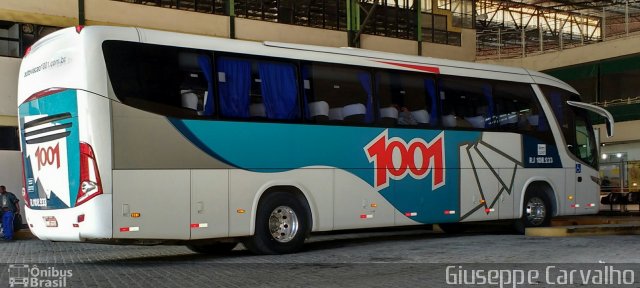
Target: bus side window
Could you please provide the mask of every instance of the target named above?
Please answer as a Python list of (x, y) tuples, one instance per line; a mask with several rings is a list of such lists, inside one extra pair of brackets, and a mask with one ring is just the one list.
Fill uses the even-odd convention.
[(204, 114), (205, 108), (205, 98), (209, 98), (209, 77), (205, 76), (211, 73), (209, 59), (206, 55), (190, 52), (180, 52), (178, 55), (179, 61), (178, 61), (182, 79), (180, 86), (181, 104), (183, 108), (195, 111), (199, 114)]
[(498, 81), (494, 86), (494, 97), (496, 105), (496, 113), (498, 117), (499, 130), (529, 134), (549, 143), (553, 143), (553, 137), (550, 132), (546, 117), (534, 92), (530, 84)]
[(370, 73), (362, 69), (341, 65), (335, 65), (320, 63), (308, 63), (303, 65), (302, 70), (305, 95), (306, 110), (309, 118), (317, 122), (342, 123), (370, 123), (373, 119), (372, 102), (371, 79)]
[(442, 115), (441, 120), (444, 127), (472, 128), (479, 129), (489, 129), (493, 126), (494, 108), (493, 93), (490, 82), (485, 80), (447, 76), (443, 76), (440, 82), (440, 95)]
[(495, 86), (495, 99), (499, 116), (499, 124), (500, 128), (517, 132), (523, 132), (542, 131), (543, 126), (540, 125), (541, 110), (537, 101), (534, 93), (529, 84), (514, 83), (506, 82), (498, 82)]
[(378, 108), (379, 116), (378, 123), (388, 127), (392, 127), (397, 125), (408, 126), (429, 125), (431, 121), (432, 109), (435, 98), (435, 86), (429, 85), (436, 82), (423, 74), (394, 71), (380, 71), (376, 73), (376, 88), (378, 99)]
[(104, 41), (103, 46), (106, 65), (114, 95), (124, 104), (154, 113), (166, 116), (185, 118), (194, 118), (207, 108), (205, 99), (212, 87), (211, 59), (208, 51), (150, 44), (115, 41)]

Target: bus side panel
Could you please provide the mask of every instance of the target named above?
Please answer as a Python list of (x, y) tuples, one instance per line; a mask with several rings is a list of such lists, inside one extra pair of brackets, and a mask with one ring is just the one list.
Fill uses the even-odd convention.
[[(466, 167), (460, 169), (461, 176), (460, 181), (460, 199), (461, 221), (472, 221), (493, 220), (498, 219), (499, 205), (497, 198), (502, 190), (498, 177), (493, 174), (499, 171), (498, 166), (493, 168), (492, 164), (496, 164), (495, 161), (487, 162), (483, 161), (487, 159), (478, 148), (479, 144), (461, 145), (460, 152), (461, 165), (464, 162)], [(495, 160), (493, 158), (488, 159)]]
[(484, 132), (480, 141), (463, 145), (459, 147), (461, 172), (460, 185), (460, 199), (461, 221), (478, 221), (502, 219), (514, 218), (514, 195), (518, 189), (514, 179), (523, 171), (523, 163), (522, 140), (521, 135), (513, 133), (500, 133)]
[[(175, 239), (188, 240), (190, 236), (190, 215), (186, 212), (190, 210), (190, 201), (189, 197), (191, 176), (189, 170), (113, 170), (113, 177), (114, 181), (113, 202), (114, 227), (113, 232), (114, 238), (145, 239)], [(139, 217), (134, 217), (131, 213), (139, 213)]]
[(230, 168), (232, 167), (208, 155), (191, 142), (171, 125), (170, 121), (165, 117), (128, 106), (112, 101), (113, 119), (113, 169), (129, 170), (134, 169), (218, 169)]
[[(238, 169), (229, 170), (229, 237), (251, 235), (254, 230), (255, 216), (260, 198), (267, 189), (278, 186), (287, 186), (294, 187), (302, 192), (306, 198), (312, 213), (313, 221), (312, 231), (328, 231), (333, 229), (333, 204), (333, 185), (334, 181), (332, 168), (324, 166), (313, 166), (282, 172), (274, 172), (267, 170), (254, 172)], [(240, 209), (244, 210), (244, 213), (240, 213)]]
[(366, 228), (392, 226), (394, 225), (395, 208), (379, 193), (372, 188), (368, 183), (352, 174), (340, 169), (335, 169), (335, 176), (334, 219), (334, 229), (345, 229)]
[(229, 171), (221, 169), (209, 170), (191, 170), (191, 219), (190, 223), (191, 233), (191, 239), (202, 239), (228, 237), (229, 230), (228, 223), (229, 211), (228, 202), (229, 198), (228, 189)]

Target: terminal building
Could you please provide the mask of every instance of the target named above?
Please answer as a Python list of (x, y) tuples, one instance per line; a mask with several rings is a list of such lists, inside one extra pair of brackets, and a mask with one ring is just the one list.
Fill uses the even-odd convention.
[[(583, 101), (603, 107), (612, 113), (616, 121), (616, 135), (610, 139), (606, 137), (603, 125), (598, 125), (600, 148), (600, 174), (610, 179), (608, 190), (637, 192), (640, 179), (640, 94), (640, 53), (640, 4), (635, 1), (527, 0), (307, 0), (297, 1), (281, 0), (92, 0), (5, 0), (0, 3), (0, 85), (0, 177), (0, 183), (18, 195), (22, 188), (21, 157), (18, 137), (17, 98), (18, 73), (21, 59), (31, 45), (43, 37), (61, 28), (79, 25), (100, 25), (127, 26), (253, 41), (272, 41), (335, 47), (350, 47), (412, 55), (521, 67), (547, 73), (568, 83), (580, 92)], [(603, 124), (603, 119), (594, 116), (596, 123)]]

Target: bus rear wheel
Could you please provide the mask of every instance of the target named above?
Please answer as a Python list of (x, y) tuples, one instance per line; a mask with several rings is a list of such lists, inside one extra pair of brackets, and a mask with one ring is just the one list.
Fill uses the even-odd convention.
[(522, 217), (516, 221), (515, 227), (517, 232), (521, 234), (525, 234), (525, 229), (529, 227), (546, 227), (550, 225), (551, 215), (551, 208), (549, 199), (545, 194), (539, 191), (531, 191), (525, 195)]
[(187, 245), (187, 248), (194, 252), (202, 254), (208, 254), (212, 255), (223, 254), (227, 253), (234, 249), (238, 244), (234, 242), (221, 242), (219, 243), (206, 244), (192, 245)]
[(256, 216), (255, 229), (254, 235), (246, 239), (243, 243), (247, 249), (256, 254), (283, 254), (296, 252), (304, 245), (305, 238), (309, 231), (309, 219), (306, 207), (300, 198), (294, 194), (282, 192), (275, 192), (265, 196), (259, 204)]

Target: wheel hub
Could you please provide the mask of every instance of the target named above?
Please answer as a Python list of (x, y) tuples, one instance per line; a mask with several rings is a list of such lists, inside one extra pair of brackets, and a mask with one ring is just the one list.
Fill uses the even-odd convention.
[(298, 217), (293, 209), (287, 206), (279, 206), (272, 211), (269, 218), (269, 229), (270, 233), (275, 240), (279, 242), (284, 243), (291, 241), (297, 234), (298, 229), (299, 225)]
[(526, 208), (527, 219), (532, 225), (536, 226), (541, 225), (546, 217), (546, 207), (543, 200), (537, 197), (532, 197), (528, 202)]

